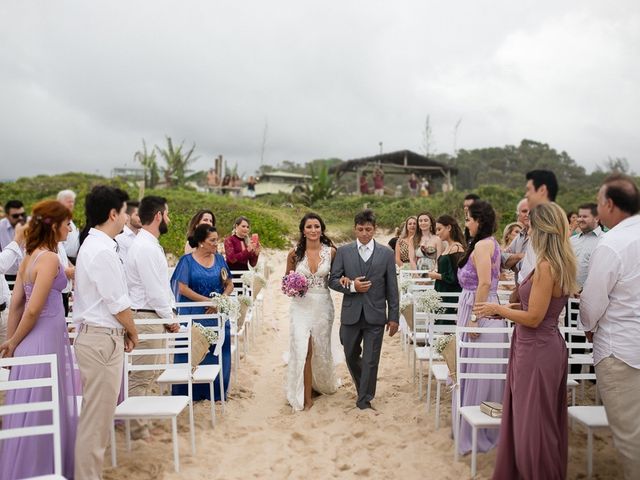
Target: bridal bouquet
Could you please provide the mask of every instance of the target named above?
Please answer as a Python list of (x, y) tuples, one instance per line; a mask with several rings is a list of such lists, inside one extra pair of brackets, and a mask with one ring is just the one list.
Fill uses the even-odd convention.
[(290, 297), (303, 297), (306, 293), (308, 289), (308, 284), (307, 280), (305, 276), (296, 272), (292, 271), (283, 277), (281, 285), (282, 292), (286, 295)]

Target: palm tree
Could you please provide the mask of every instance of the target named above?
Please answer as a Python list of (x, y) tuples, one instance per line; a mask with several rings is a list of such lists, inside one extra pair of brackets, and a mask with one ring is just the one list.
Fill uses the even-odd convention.
[(315, 169), (311, 164), (309, 168), (311, 180), (304, 185), (304, 189), (300, 196), (302, 202), (308, 206), (313, 206), (317, 201), (329, 199), (340, 193), (341, 188), (337, 186), (337, 180), (329, 174), (329, 170), (327, 165), (321, 165)]
[(140, 163), (144, 169), (144, 180), (145, 188), (154, 188), (157, 184), (159, 180), (159, 172), (157, 162), (157, 158), (155, 149), (148, 153), (145, 140), (142, 140), (143, 145), (143, 149), (134, 153), (134, 160)]
[(187, 152), (183, 152), (184, 141), (176, 148), (173, 144), (171, 137), (166, 136), (167, 148), (163, 149), (157, 146), (155, 148), (156, 150), (166, 163), (166, 167), (163, 168), (163, 172), (167, 186), (183, 186), (186, 179), (186, 171), (188, 166), (192, 163), (196, 161), (198, 157), (193, 155), (196, 145), (194, 144)]

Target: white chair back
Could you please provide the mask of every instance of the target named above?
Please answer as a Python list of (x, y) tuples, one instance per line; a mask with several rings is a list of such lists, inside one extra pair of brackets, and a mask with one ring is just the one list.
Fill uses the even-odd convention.
[[(158, 371), (176, 369), (188, 369), (188, 396), (192, 399), (191, 364), (191, 342), (192, 324), (191, 317), (183, 317), (179, 321), (186, 326), (186, 330), (175, 333), (168, 332), (148, 334), (139, 334), (139, 340), (163, 340), (163, 348), (149, 348), (139, 345), (132, 351), (125, 354), (125, 364), (124, 387), (125, 400), (129, 397), (128, 373), (134, 371)], [(134, 319), (136, 325), (162, 325), (174, 323), (176, 319), (149, 318), (151, 319)], [(163, 362), (161, 363), (141, 364), (133, 364), (133, 359), (140, 356), (155, 356)], [(187, 354), (188, 363), (174, 363), (170, 362), (171, 356), (176, 354)]]
[[(456, 443), (455, 447), (456, 456), (458, 449), (457, 439), (460, 426), (460, 415), (461, 401), (459, 393), (459, 385), (462, 380), (506, 380), (506, 367), (508, 363), (508, 354), (510, 347), (510, 341), (495, 342), (474, 341), (464, 334), (504, 334), (507, 339), (511, 332), (511, 327), (459, 327), (456, 330), (456, 384), (455, 392), (457, 411), (455, 421), (454, 438)], [(466, 368), (463, 373), (462, 365), (470, 366), (479, 365), (498, 367), (496, 372), (488, 372), (484, 373), (470, 372)], [(477, 349), (497, 349), (500, 353), (494, 357), (473, 356), (472, 352)]]
[(23, 380), (6, 380), (0, 382), (0, 391), (5, 391), (29, 388), (51, 388), (51, 401), (6, 405), (0, 406), (0, 418), (7, 415), (34, 412), (51, 411), (52, 421), (49, 425), (27, 426), (9, 429), (5, 424), (0, 432), (0, 440), (39, 435), (52, 435), (54, 450), (54, 475), (62, 475), (62, 469), (59, 394), (58, 389), (58, 378), (57, 359), (55, 354), (7, 358), (0, 358), (0, 368), (29, 365), (48, 364), (50, 373), (48, 377)]

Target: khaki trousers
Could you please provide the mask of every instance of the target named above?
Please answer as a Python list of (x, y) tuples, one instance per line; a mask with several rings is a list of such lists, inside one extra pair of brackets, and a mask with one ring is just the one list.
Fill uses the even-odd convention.
[(604, 405), (614, 440), (614, 444), (619, 454), (623, 467), (626, 480), (635, 479), (640, 479), (640, 369), (633, 368), (617, 358), (611, 356), (599, 362), (595, 367), (598, 389)]
[(113, 333), (81, 332), (75, 340), (74, 345), (83, 385), (83, 398), (80, 418), (78, 425), (75, 453), (75, 480), (94, 480), (102, 478), (102, 470), (105, 451), (108, 444), (122, 378), (124, 351), (124, 336)]
[(0, 312), (0, 344), (4, 343), (7, 339), (8, 316), (8, 310), (9, 312), (8, 306), (4, 311)]
[[(133, 371), (129, 373), (128, 381), (129, 383), (128, 390), (129, 396), (145, 396), (152, 395), (151, 387), (157, 377), (158, 372), (150, 370), (143, 371)], [(149, 427), (151, 422), (143, 420), (136, 420), (131, 420), (131, 436), (133, 440), (137, 439), (149, 437)], [(133, 356), (132, 361), (133, 365), (147, 365), (159, 363), (162, 360), (159, 355)], [(147, 334), (164, 333), (164, 325), (135, 325), (139, 335)], [(163, 348), (163, 340), (141, 340), (136, 348), (139, 349), (154, 349)], [(146, 312), (134, 312), (134, 319), (139, 319), (160, 318), (156, 313)]]

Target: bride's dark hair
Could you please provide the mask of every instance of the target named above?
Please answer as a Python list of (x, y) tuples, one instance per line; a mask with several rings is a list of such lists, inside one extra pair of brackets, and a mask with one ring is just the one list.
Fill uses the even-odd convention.
[(311, 219), (314, 219), (319, 221), (321, 229), (320, 243), (324, 244), (330, 247), (335, 248), (334, 244), (325, 234), (326, 227), (324, 222), (318, 214), (311, 212), (303, 216), (299, 224), (300, 238), (295, 250), (295, 264), (299, 263), (304, 257), (306, 250), (306, 238), (304, 235), (304, 228), (307, 221)]

